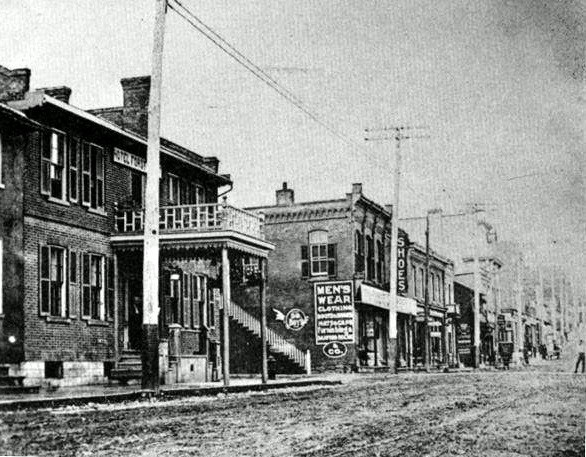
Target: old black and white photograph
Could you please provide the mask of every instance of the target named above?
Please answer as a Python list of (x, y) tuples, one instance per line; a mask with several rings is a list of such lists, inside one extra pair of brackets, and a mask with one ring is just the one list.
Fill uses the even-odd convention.
[(0, 456), (431, 457), (586, 457), (586, 0), (0, 0)]

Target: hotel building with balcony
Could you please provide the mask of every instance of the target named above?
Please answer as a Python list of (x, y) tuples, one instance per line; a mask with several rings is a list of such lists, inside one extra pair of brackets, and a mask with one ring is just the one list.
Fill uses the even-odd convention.
[[(4, 284), (11, 283), (11, 289), (3, 288), (3, 306), (0, 310), (0, 365), (9, 375), (25, 377), (25, 385), (51, 381), (63, 385), (99, 383), (115, 378), (123, 380), (141, 377), (142, 311), (142, 271), (144, 186), (145, 182), (147, 109), (150, 85), (150, 77), (125, 78), (121, 81), (124, 97), (124, 106), (86, 111), (69, 104), (70, 88), (61, 87), (29, 91), (29, 69), (10, 70), (0, 66), (0, 114), (8, 113), (26, 127), (17, 129), (0, 122), (3, 166), (10, 177), (0, 191), (0, 204), (14, 209), (14, 217), (3, 216), (4, 227), (11, 223), (11, 230), (2, 232), (2, 245), (11, 247), (2, 260)], [(273, 245), (264, 240), (261, 217), (230, 205), (223, 197), (233, 186), (229, 175), (219, 173), (219, 159), (206, 157), (162, 137), (160, 165), (160, 307), (159, 314), (161, 379), (165, 382), (199, 382), (220, 378), (222, 358), (221, 343), (229, 337), (222, 332), (221, 318), (224, 308), (233, 320), (242, 314), (229, 295), (232, 281), (249, 291), (239, 299), (258, 300), (264, 276), (258, 274)], [(247, 321), (247, 325), (258, 328), (258, 322)]]

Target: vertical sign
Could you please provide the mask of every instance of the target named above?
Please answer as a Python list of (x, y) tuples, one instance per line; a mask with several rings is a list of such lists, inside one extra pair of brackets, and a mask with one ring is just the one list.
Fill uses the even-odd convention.
[(409, 245), (409, 241), (406, 232), (399, 230), (397, 242), (397, 294), (405, 296), (408, 291), (407, 266), (407, 256)]
[(330, 281), (314, 283), (315, 325), (316, 344), (319, 345), (334, 342), (354, 343), (354, 304), (353, 285), (352, 281)]

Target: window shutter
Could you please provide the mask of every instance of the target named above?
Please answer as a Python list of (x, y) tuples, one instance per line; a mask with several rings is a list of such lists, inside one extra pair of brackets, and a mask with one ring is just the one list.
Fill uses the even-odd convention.
[(82, 317), (90, 319), (91, 313), (91, 309), (90, 286), (90, 258), (89, 254), (85, 253), (82, 256), (82, 270), (81, 279), (82, 285), (81, 290), (82, 312)]
[(50, 271), (49, 246), (39, 246), (39, 307), (40, 315), (48, 315), (50, 311)]
[(309, 277), (309, 271), (308, 246), (306, 245), (302, 245), (301, 248), (301, 276), (304, 278)]
[(94, 151), (96, 155), (96, 207), (102, 209), (103, 209), (104, 205), (104, 153), (103, 148), (94, 145)]
[(68, 250), (68, 270), (67, 281), (68, 289), (67, 287), (68, 307), (68, 314), (71, 319), (77, 317), (77, 311), (79, 307), (79, 296), (77, 288), (75, 284), (77, 283), (77, 253), (74, 251)]
[(331, 276), (336, 276), (337, 274), (337, 245), (335, 244), (328, 244), (328, 275)]

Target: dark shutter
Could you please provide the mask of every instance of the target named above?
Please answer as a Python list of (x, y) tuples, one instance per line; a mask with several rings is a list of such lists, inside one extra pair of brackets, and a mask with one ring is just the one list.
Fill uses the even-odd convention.
[(306, 245), (302, 245), (301, 248), (301, 276), (304, 278), (309, 277), (309, 271), (308, 246)]
[(74, 251), (68, 251), (68, 285), (67, 289), (68, 305), (68, 314), (70, 318), (75, 318), (77, 315), (77, 311), (79, 307), (79, 295), (76, 284), (77, 282), (77, 253)]
[(39, 143), (41, 151), (41, 178), (40, 182), (41, 194), (50, 195), (50, 186), (51, 178), (50, 180), (51, 157), (51, 132), (43, 132), (39, 135), (40, 139)]
[(106, 265), (106, 295), (106, 312), (107, 318), (113, 319), (115, 310), (115, 277), (114, 258), (108, 257)]
[(327, 248), (328, 258), (328, 276), (336, 276), (337, 274), (337, 248), (336, 244), (328, 244)]
[(79, 139), (75, 138), (71, 138), (69, 145), (69, 200), (72, 202), (78, 202), (78, 192), (79, 186), (78, 182), (79, 170), (79, 149), (80, 143)]

